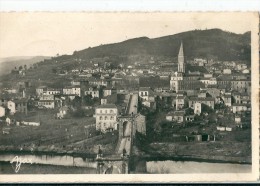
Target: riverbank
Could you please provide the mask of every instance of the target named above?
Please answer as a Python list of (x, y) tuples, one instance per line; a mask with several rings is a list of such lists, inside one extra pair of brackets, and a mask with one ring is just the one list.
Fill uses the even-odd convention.
[(96, 174), (96, 170), (95, 168), (85, 167), (80, 167), (66, 166), (54, 165), (34, 164), (33, 165), (29, 164), (22, 164), (22, 165), (18, 173), (15, 173), (14, 169), (16, 168), (12, 166), (11, 166), (10, 162), (1, 162), (0, 160), (0, 174)]
[(252, 164), (251, 149), (251, 143), (247, 142), (232, 142), (232, 143), (220, 141), (218, 142), (204, 142), (198, 143), (191, 142), (169, 143), (152, 143), (147, 145), (140, 149), (134, 148), (134, 154), (139, 157), (145, 158), (147, 160), (164, 160), (187, 161), (196, 161), (216, 163), (231, 163), (248, 164)]

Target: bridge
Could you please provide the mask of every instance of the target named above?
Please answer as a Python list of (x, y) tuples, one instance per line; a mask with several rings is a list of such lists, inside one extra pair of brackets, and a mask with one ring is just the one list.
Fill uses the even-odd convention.
[(136, 130), (135, 123), (136, 125), (135, 118), (136, 113), (137, 115), (138, 103), (138, 94), (130, 94), (130, 96), (124, 115), (118, 118), (119, 126), (119, 137), (117, 146), (115, 152), (115, 154), (109, 157), (103, 157), (101, 152), (99, 152), (96, 159), (98, 163), (97, 164), (97, 173), (102, 174), (128, 174), (129, 172), (129, 163), (131, 155), (132, 150), (133, 138), (135, 134)]

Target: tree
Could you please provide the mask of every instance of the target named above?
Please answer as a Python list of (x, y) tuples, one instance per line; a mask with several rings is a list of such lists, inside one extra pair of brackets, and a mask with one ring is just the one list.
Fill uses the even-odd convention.
[(80, 109), (81, 107), (81, 98), (78, 96), (77, 96), (73, 99), (72, 103), (73, 107), (77, 109)]
[(212, 113), (214, 110), (210, 107), (207, 105), (203, 104), (201, 105), (202, 107), (202, 112)]
[(19, 70), (22, 70), (24, 68), (21, 66), (19, 66)]
[(83, 97), (83, 103), (89, 106), (91, 106), (95, 103), (94, 102), (92, 99), (92, 95), (87, 95)]
[(27, 69), (27, 65), (25, 63), (24, 68), (26, 71)]
[(57, 69), (56, 68), (52, 68), (52, 71), (55, 75), (57, 73)]

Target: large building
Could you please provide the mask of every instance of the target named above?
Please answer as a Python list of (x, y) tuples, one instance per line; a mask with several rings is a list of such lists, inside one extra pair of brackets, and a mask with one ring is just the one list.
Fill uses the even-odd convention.
[(179, 81), (182, 81), (183, 80), (183, 76), (185, 73), (186, 67), (184, 53), (183, 48), (183, 44), (181, 43), (180, 49), (178, 55), (178, 72), (174, 74), (175, 75), (171, 77), (170, 84), (170, 89), (175, 91), (178, 92), (178, 87)]
[(117, 130), (117, 122), (118, 110), (116, 106), (117, 105), (111, 104), (104, 104), (106, 105), (101, 105), (97, 107), (96, 106), (95, 112), (96, 124), (96, 130), (103, 132), (106, 132), (110, 130)]

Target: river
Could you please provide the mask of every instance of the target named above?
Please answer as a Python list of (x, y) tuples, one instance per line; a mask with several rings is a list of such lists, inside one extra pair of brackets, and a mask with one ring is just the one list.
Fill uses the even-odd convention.
[[(171, 174), (194, 173), (247, 173), (251, 172), (252, 166), (249, 164), (221, 163), (198, 162), (194, 161), (178, 161), (168, 160), (152, 161), (140, 160), (134, 166), (134, 170), (130, 173), (153, 174)], [(47, 155), (19, 155), (19, 157), (23, 159), (32, 161), (32, 163), (22, 164), (17, 174), (95, 174), (96, 172), (97, 162), (92, 158), (88, 158), (74, 157), (67, 155), (53, 155), (55, 156)], [(0, 154), (0, 174), (15, 174), (16, 163), (10, 163), (16, 155), (6, 154)]]

